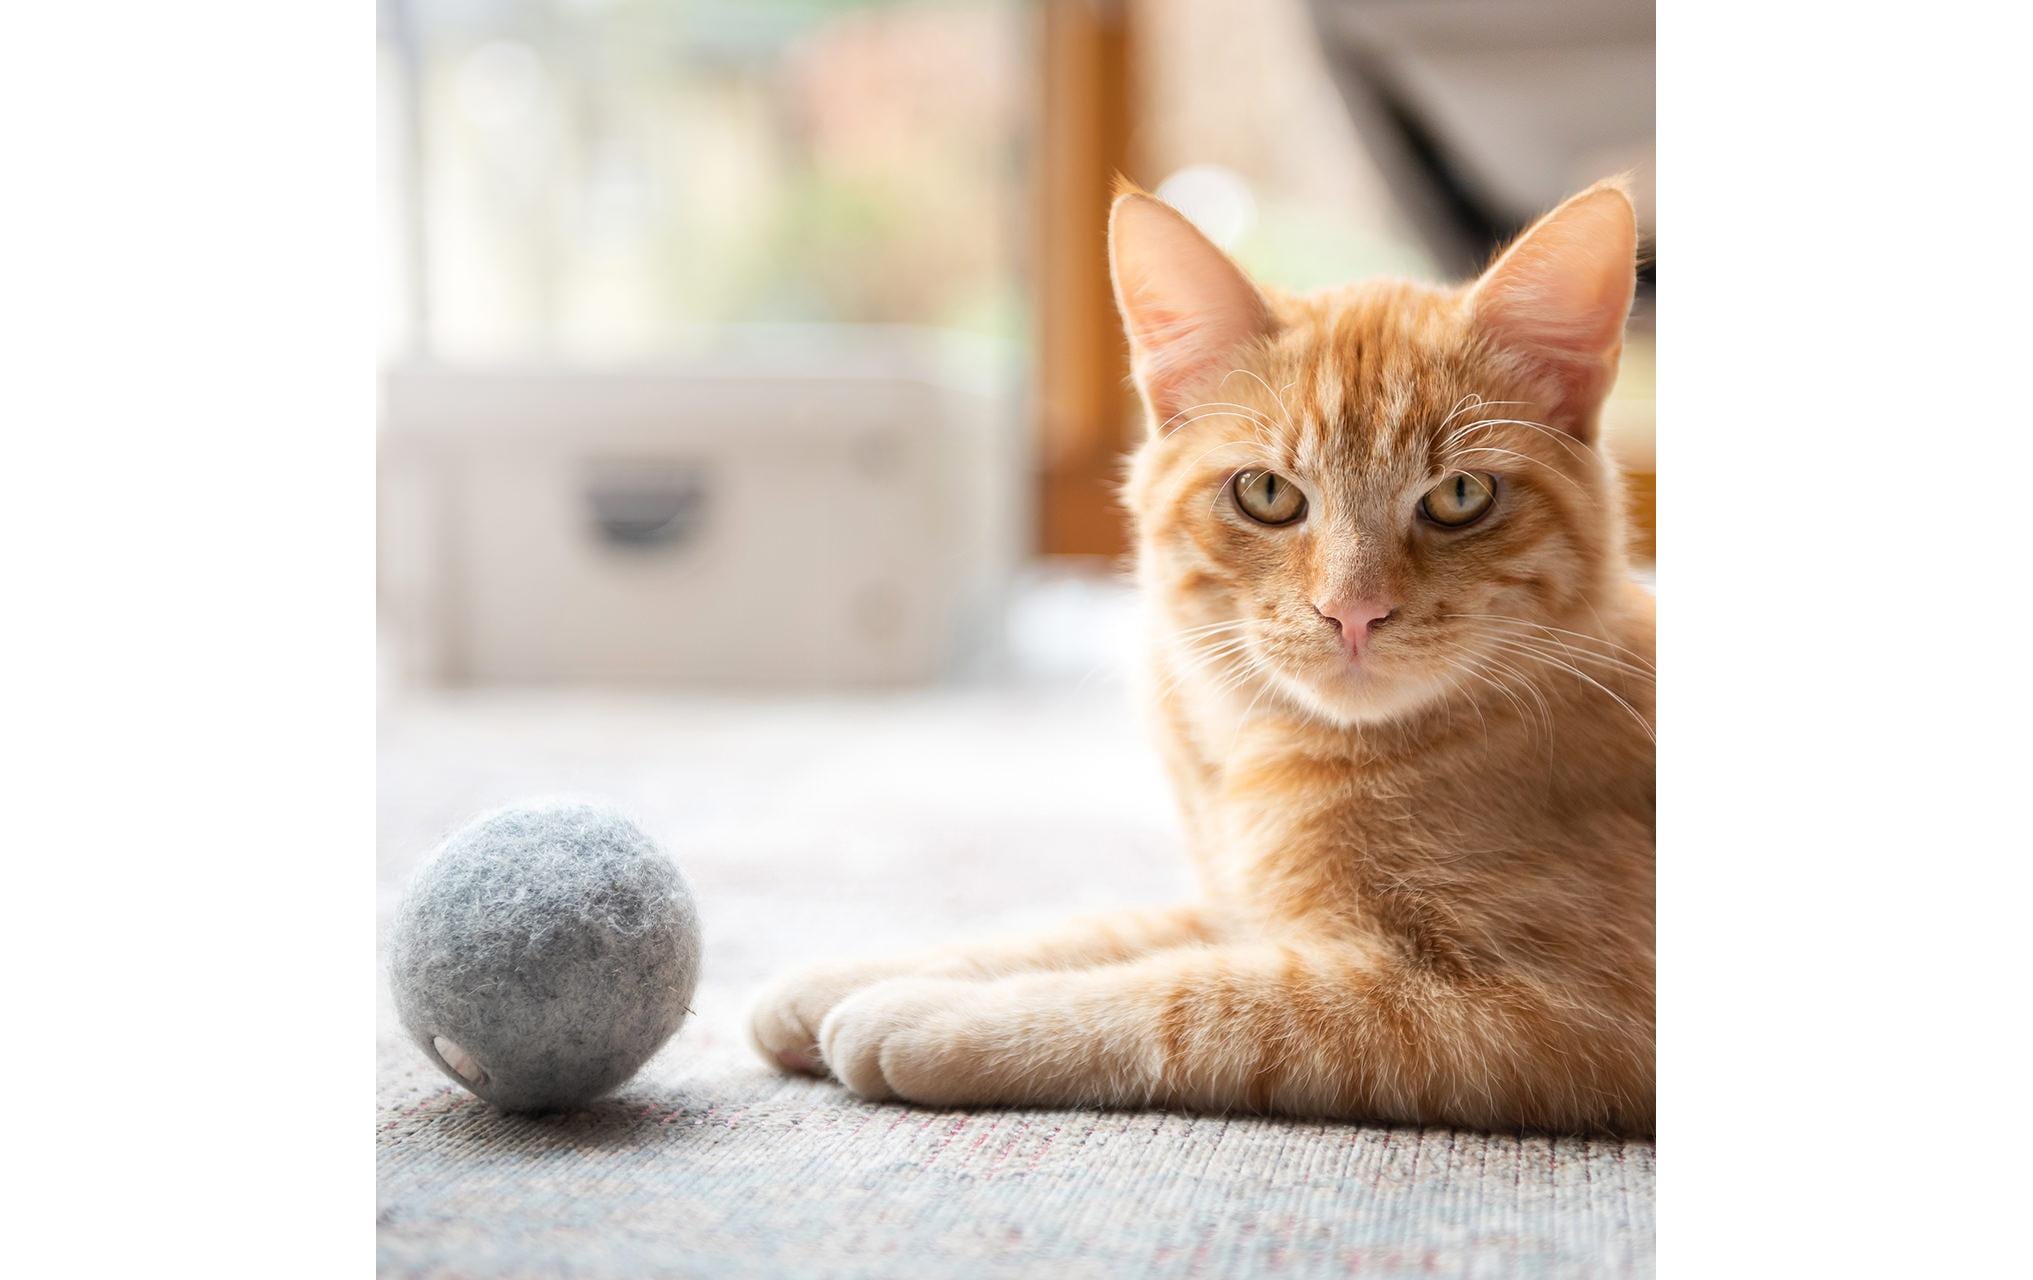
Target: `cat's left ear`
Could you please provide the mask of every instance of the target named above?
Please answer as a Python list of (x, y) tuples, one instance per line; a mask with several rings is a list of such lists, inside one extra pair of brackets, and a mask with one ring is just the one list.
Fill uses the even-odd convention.
[(1635, 212), (1622, 182), (1604, 181), (1573, 197), (1539, 220), (1503, 253), (1471, 288), (1469, 302), (1473, 322), (1493, 346), (1524, 358), (1553, 391), (1551, 409), (1561, 426), (1584, 439), (1593, 438), (1602, 401), (1614, 383), (1635, 286), (1637, 235)]

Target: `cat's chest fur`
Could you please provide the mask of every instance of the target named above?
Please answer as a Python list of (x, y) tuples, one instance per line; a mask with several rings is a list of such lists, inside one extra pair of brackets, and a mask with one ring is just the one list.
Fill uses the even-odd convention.
[(1600, 760), (1564, 760), (1533, 739), (1531, 726), (1461, 722), (1412, 737), (1324, 727), (1282, 710), (1199, 716), (1191, 698), (1172, 700), (1166, 708), (1166, 752), (1185, 816), (1196, 867), (1211, 900), (1223, 904), (1246, 926), (1267, 932), (1324, 932), (1383, 946), (1487, 956), (1558, 952), (1579, 907), (1618, 898), (1648, 915), (1651, 841), (1648, 767), (1602, 773)]

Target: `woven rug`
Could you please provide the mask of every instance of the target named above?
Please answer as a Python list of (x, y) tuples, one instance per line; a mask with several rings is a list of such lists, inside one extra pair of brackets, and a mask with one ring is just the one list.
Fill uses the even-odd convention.
[(794, 701), (487, 694), (392, 701), (382, 711), (379, 903), (384, 924), (407, 872), (440, 836), (476, 811), (518, 798), (565, 792), (608, 796), (668, 844), (695, 884), (708, 936), (695, 1017), (628, 1088), (579, 1114), (508, 1118), (449, 1085), (399, 1034), (382, 978), (377, 1112), (378, 1250), (382, 1276), (1041, 1277), (1316, 1275), (1545, 1277), (1650, 1276), (1654, 1265), (1654, 1147), (1641, 1143), (1150, 1113), (931, 1111), (858, 1102), (831, 1085), (767, 1072), (742, 1036), (749, 996), (774, 971), (808, 959), (880, 950), (1187, 894), (1174, 819), (1152, 754), (1120, 691), (1062, 683), (1030, 688)]

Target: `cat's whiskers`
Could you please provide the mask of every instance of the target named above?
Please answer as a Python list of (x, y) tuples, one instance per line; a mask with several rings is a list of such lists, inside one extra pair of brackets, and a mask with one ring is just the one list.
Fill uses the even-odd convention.
[(1167, 435), (1201, 420), (1223, 416), (1239, 418), (1251, 424), (1252, 440), (1228, 440), (1216, 444), (1192, 460), (1191, 466), (1196, 466), (1214, 453), (1229, 448), (1255, 446), (1260, 450), (1260, 465), (1270, 468), (1276, 467), (1277, 444), (1268, 431), (1272, 423), (1258, 411), (1235, 402), (1205, 401), (1182, 409), (1159, 426), (1158, 435)]
[[(1530, 402), (1515, 400), (1487, 400), (1478, 393), (1471, 392), (1461, 398), (1454, 407), (1435, 429), (1443, 430), (1464, 411), (1478, 411), (1492, 407), (1524, 404)], [(1478, 424), (1470, 423), (1471, 427)]]
[(1648, 673), (1654, 670), (1653, 663), (1635, 651), (1596, 635), (1553, 626), (1517, 616), (1474, 613), (1450, 613), (1442, 616), (1449, 619), (1468, 620), (1486, 623), (1506, 624), (1514, 629), (1521, 629), (1528, 633), (1550, 633), (1576, 641), (1598, 645), (1621, 654)]
[(1482, 729), (1486, 748), (1490, 741), (1488, 720), (1478, 699), (1454, 678), (1455, 673), (1462, 670), (1450, 662), (1449, 669), (1436, 673), (1454, 697), (1469, 706), (1476, 714)]
[(1494, 636), (1485, 636), (1487, 641), (1498, 646), (1510, 655), (1534, 661), (1571, 675), (1602, 692), (1630, 714), (1645, 731), (1649, 739), (1657, 741), (1652, 724), (1624, 697), (1576, 666), (1550, 654)]
[(1570, 435), (1543, 423), (1517, 418), (1491, 418), (1473, 421), (1463, 425), (1443, 439), (1440, 448), (1445, 450), (1476, 430), (1489, 431), (1506, 425), (1524, 428), (1544, 435), (1559, 445), (1578, 461), (1587, 461), (1588, 455)]
[(1240, 647), (1248, 642), (1248, 636), (1241, 633), (1243, 628), (1235, 628), (1167, 642), (1171, 652), (1186, 659), (1201, 662), (1222, 656), (1232, 647)]
[(1161, 437), (1168, 436), (1193, 421), (1198, 421), (1201, 416), (1214, 416), (1210, 413), (1203, 415), (1202, 411), (1218, 411), (1227, 415), (1245, 418), (1266, 427), (1279, 425), (1260, 410), (1238, 402), (1210, 400), (1183, 407), (1158, 425), (1154, 434)]
[[(1531, 657), (1545, 662), (1566, 666), (1578, 676), (1590, 678), (1588, 673), (1577, 667), (1569, 666), (1569, 660), (1608, 662), (1598, 656), (1567, 650), (1557, 653), (1548, 648), (1505, 637), (1491, 636), (1489, 642), (1518, 657)], [(1653, 677), (1621, 665), (1609, 666), (1604, 673), (1605, 679), (1619, 676), (1641, 683), (1653, 683)]]
[[(1491, 676), (1480, 660), (1466, 654), (1459, 654), (1446, 665), (1487, 688), (1492, 689), (1518, 713), (1521, 724), (1532, 716), (1512, 688)], [(1475, 709), (1482, 709), (1479, 702)], [(1488, 717), (1484, 717), (1484, 723), (1488, 723)]]
[(1271, 691), (1272, 684), (1269, 679), (1265, 679), (1255, 696), (1245, 708), (1237, 723), (1224, 753), (1225, 759), (1233, 757), (1242, 732), (1249, 722), (1257, 706), (1266, 694)]
[(1444, 430), (1455, 418), (1468, 409), (1481, 409), (1485, 404), (1479, 393), (1471, 392), (1461, 397), (1450, 412), (1438, 425), (1437, 430)]
[(1186, 680), (1206, 673), (1212, 668), (1239, 653), (1254, 659), (1247, 652), (1252, 638), (1248, 635), (1229, 636), (1224, 633), (1215, 633), (1211, 647), (1194, 642), (1174, 646), (1173, 652), (1184, 659), (1184, 663), (1160, 689), (1160, 696), (1168, 694), (1182, 685)]
[[(1449, 668), (1475, 679), (1504, 697), (1517, 711), (1521, 719), (1526, 718), (1528, 713), (1524, 705), (1508, 687), (1492, 678), (1481, 666), (1462, 659), (1448, 659)], [(1480, 714), (1480, 706), (1478, 701), (1476, 705)]]
[(1217, 386), (1225, 385), (1227, 379), (1240, 374), (1254, 379), (1277, 406), (1283, 419), (1283, 425), (1288, 432), (1296, 434), (1290, 408), (1281, 395), (1273, 390), (1262, 376), (1249, 369), (1236, 368), (1229, 371)]
[[(1223, 696), (1240, 687), (1253, 677), (1270, 675), (1272, 669), (1271, 664), (1253, 650), (1253, 637), (1247, 634), (1237, 638), (1228, 639), (1207, 653), (1204, 658), (1182, 673), (1174, 686), (1193, 676), (1211, 676), (1203, 687), (1213, 696)], [(1239, 665), (1233, 661), (1237, 658), (1241, 659)]]
[(1252, 655), (1245, 655), (1245, 661), (1225, 678), (1210, 686), (1210, 693), (1215, 697), (1225, 699), (1243, 689), (1253, 680), (1261, 680), (1268, 687), (1271, 667)]
[(1234, 439), (1219, 441), (1189, 461), (1188, 468), (1196, 468), (1209, 457), (1225, 450), (1240, 448), (1250, 451), (1240, 464), (1232, 469), (1230, 473), (1215, 490), (1212, 496), (1218, 500), (1234, 476), (1252, 465), (1274, 470), (1277, 450), (1261, 427), (1256, 427), (1251, 439)]
[(1490, 639), (1514, 649), (1560, 657), (1565, 660), (1590, 663), (1601, 669), (1641, 683), (1655, 683), (1655, 675), (1650, 671), (1609, 655), (1573, 648), (1556, 641), (1549, 642), (1559, 650), (1558, 655), (1543, 639), (1500, 633), (1490, 633)]
[[(1231, 448), (1262, 448), (1261, 442), (1250, 440), (1231, 440), (1214, 445), (1192, 460), (1189, 466), (1196, 466), (1214, 453)], [(1250, 459), (1260, 466), (1270, 465), (1261, 457)], [(1237, 468), (1238, 471), (1247, 468), (1247, 461), (1244, 467)]]
[(1228, 402), (1209, 401), (1186, 407), (1161, 424), (1161, 428), (1170, 427), (1163, 434), (1169, 434), (1191, 423), (1209, 418), (1224, 416), (1238, 418), (1263, 427), (1276, 425), (1258, 411), (1245, 406)]
[(1163, 634), (1163, 639), (1179, 638), (1216, 630), (1247, 625), (1254, 620), (1244, 617), (1237, 617), (1178, 629)]
[(1499, 681), (1505, 689), (1510, 689), (1510, 680), (1515, 680), (1530, 700), (1532, 705), (1529, 711), (1521, 706), (1521, 713), (1528, 723), (1532, 719), (1531, 711), (1537, 711), (1537, 719), (1544, 731), (1549, 748), (1555, 738), (1554, 719), (1550, 704), (1544, 694), (1523, 670), (1486, 650), (1472, 650), (1474, 660), (1480, 668), (1507, 679)]
[(1223, 635), (1212, 638), (1210, 646), (1206, 647), (1195, 645), (1190, 647), (1191, 654), (1197, 658), (1203, 667), (1207, 663), (1248, 648), (1252, 640), (1246, 635)]
[(1238, 632), (1217, 632), (1204, 636), (1190, 638), (1176, 645), (1174, 651), (1196, 660), (1202, 661), (1221, 656), (1229, 651), (1248, 645), (1250, 636)]
[(1620, 674), (1649, 683), (1654, 677), (1649, 662), (1641, 665), (1610, 653), (1575, 646), (1577, 642), (1589, 638), (1575, 634), (1573, 640), (1564, 640), (1556, 636), (1540, 634), (1517, 626), (1484, 624), (1471, 624), (1471, 633), (1491, 642), (1538, 653), (1552, 654), (1556, 648), (1560, 657), (1595, 662)]
[(1463, 448), (1453, 451), (1452, 458), (1457, 461), (1468, 455), (1482, 453), (1491, 453), (1515, 459), (1521, 462), (1542, 467), (1551, 475), (1580, 492), (1586, 493), (1575, 480), (1542, 459), (1495, 446), (1482, 445)]

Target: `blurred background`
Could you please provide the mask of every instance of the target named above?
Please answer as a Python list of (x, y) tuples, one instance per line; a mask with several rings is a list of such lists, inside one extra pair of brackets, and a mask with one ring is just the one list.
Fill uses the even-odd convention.
[[(383, 685), (393, 693), (541, 687), (772, 693), (1107, 681), (1129, 639), (1115, 479), (1139, 428), (1106, 274), (1105, 215), (1117, 172), (1171, 200), (1261, 279), (1297, 290), (1378, 274), (1463, 277), (1535, 213), (1594, 178), (1629, 169), (1651, 230), (1653, 16), (1649, 4), (1606, 0), (380, 0), (379, 29), (383, 307), (379, 439)], [(1610, 425), (1646, 557), (1652, 539), (1651, 277), (1648, 267)]]

